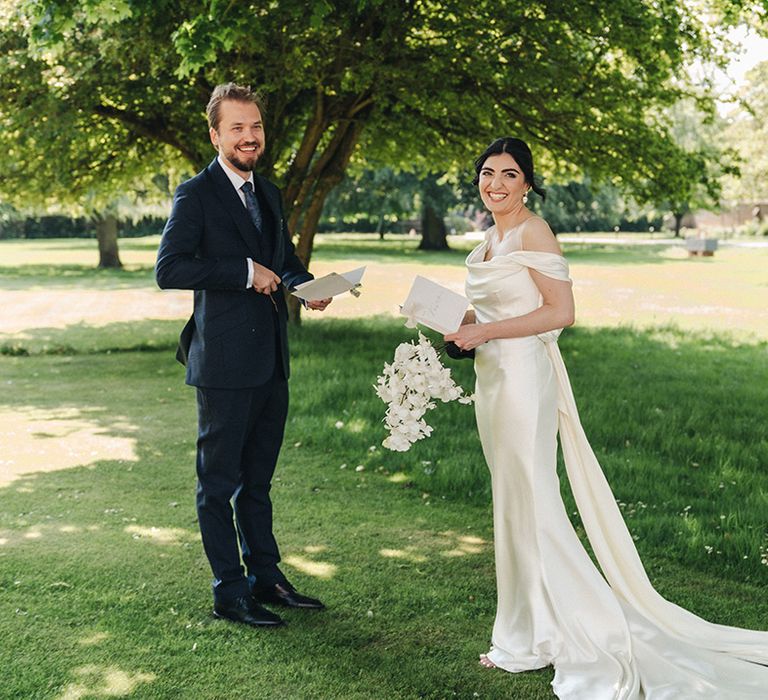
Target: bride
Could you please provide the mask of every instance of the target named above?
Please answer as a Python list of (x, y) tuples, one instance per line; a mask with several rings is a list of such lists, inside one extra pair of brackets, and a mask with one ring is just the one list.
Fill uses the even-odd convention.
[[(495, 221), (481, 244), (468, 255), (466, 291), (473, 307), (457, 332), (444, 337), (464, 349), (475, 349), (477, 425), (492, 479), (497, 608), (490, 651), (480, 659), (483, 666), (517, 672), (555, 666), (553, 689), (560, 700), (663, 700), (768, 698), (768, 633), (712, 624), (662, 598), (650, 583), (612, 493), (582, 429), (567, 374), (556, 341), (561, 329), (574, 323), (574, 305), (567, 263), (547, 223), (526, 208), (529, 190), (545, 195), (535, 181), (531, 151), (521, 139), (496, 139), (475, 162), (480, 197)], [(603, 574), (595, 567), (569, 521), (561, 496), (556, 468), (558, 432), (568, 478), (585, 530)]]

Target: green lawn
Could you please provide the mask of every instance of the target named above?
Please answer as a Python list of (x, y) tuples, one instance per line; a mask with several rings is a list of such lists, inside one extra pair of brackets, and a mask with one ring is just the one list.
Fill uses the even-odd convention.
[[(277, 532), (289, 576), (302, 588), (323, 598), (330, 608), (321, 614), (289, 613), (285, 630), (249, 630), (211, 619), (209, 572), (199, 541), (194, 510), (194, 398), (171, 354), (180, 319), (161, 316), (161, 306), (169, 297), (151, 289), (149, 242), (125, 241), (126, 272), (91, 274), (82, 242), (56, 241), (57, 256), (68, 260), (70, 275), (48, 274), (46, 242), (0, 244), (0, 293), (46, 294), (55, 310), (58, 299), (84, 297), (83, 319), (99, 295), (140, 293), (152, 309), (108, 305), (105, 321), (42, 325), (33, 317), (13, 320), (24, 329), (0, 335), (0, 440), (0, 637), (0, 698), (302, 698), (550, 698), (551, 671), (514, 675), (484, 671), (474, 661), (487, 648), (495, 602), (488, 482), (470, 406), (441, 405), (428, 417), (436, 432), (403, 455), (381, 449), (383, 406), (371, 386), (396, 345), (414, 334), (388, 316), (349, 318), (350, 300), (338, 299), (335, 317), (311, 319), (293, 332), (292, 408), (274, 492)], [(768, 344), (745, 323), (727, 335), (716, 328), (696, 333), (662, 325), (579, 326), (564, 333), (561, 344), (585, 428), (612, 484), (654, 583), (664, 595), (704, 616), (723, 623), (768, 628), (768, 567), (760, 560), (768, 545)], [(378, 255), (373, 239), (339, 238), (318, 246), (316, 266), (355, 266), (359, 259), (405, 276), (427, 263), (438, 277), (460, 269), (461, 251), (420, 256), (410, 249), (401, 264), (390, 248)], [(599, 249), (573, 251), (573, 268), (643, 278), (645, 266), (664, 266), (668, 250), (645, 264), (648, 253)], [(718, 276), (748, 272), (755, 262), (731, 253), (716, 260)], [(471, 388), (471, 363), (453, 363), (458, 382)], [(739, 306), (749, 318), (751, 299)]]

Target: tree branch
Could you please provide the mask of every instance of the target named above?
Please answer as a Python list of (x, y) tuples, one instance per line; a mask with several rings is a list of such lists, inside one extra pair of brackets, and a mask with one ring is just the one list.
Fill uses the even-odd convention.
[(134, 133), (152, 140), (168, 144), (179, 151), (196, 169), (200, 166), (200, 159), (198, 154), (183, 143), (170, 131), (166, 127), (165, 123), (159, 119), (149, 120), (141, 118), (131, 112), (106, 105), (100, 104), (92, 108), (95, 114), (109, 118), (116, 119), (130, 128)]

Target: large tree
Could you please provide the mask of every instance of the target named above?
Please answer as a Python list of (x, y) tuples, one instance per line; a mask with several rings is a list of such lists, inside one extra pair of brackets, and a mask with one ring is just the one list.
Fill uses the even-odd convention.
[(212, 154), (202, 115), (211, 88), (218, 82), (232, 80), (261, 86), (270, 101), (266, 116), (268, 150), (260, 168), (283, 187), (291, 229), (298, 234), (298, 254), (309, 264), (316, 226), (328, 193), (343, 177), (350, 160), (365, 158), (373, 165), (396, 164), (425, 176), (463, 168), (491, 137), (511, 132), (533, 141), (542, 169), (584, 169), (650, 197), (660, 192), (658, 183), (689, 174), (686, 152), (671, 137), (660, 110), (692, 89), (681, 77), (688, 61), (718, 59), (716, 39), (729, 25), (766, 5), (745, 0), (704, 0), (695, 4), (642, 0), (525, 2), (518, 0), (284, 0), (226, 3), (216, 0), (4, 0), (0, 37), (0, 122), (2, 193), (53, 198), (105, 197), (104, 191), (129, 189), (154, 174), (168, 171), (172, 182), (206, 164)]

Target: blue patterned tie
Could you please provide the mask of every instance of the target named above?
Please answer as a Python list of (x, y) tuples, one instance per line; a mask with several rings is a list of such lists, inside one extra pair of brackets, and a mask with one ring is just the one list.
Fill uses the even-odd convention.
[(241, 187), (242, 192), (244, 193), (246, 206), (251, 219), (257, 230), (261, 233), (262, 229), (262, 219), (260, 207), (251, 182), (247, 180)]

